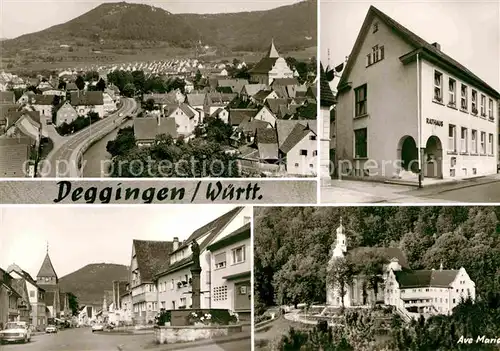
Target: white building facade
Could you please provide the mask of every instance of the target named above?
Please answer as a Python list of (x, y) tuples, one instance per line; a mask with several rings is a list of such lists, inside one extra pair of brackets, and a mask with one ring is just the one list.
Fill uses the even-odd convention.
[(400, 25), (394, 26), (394, 21), (375, 8), (371, 6), (338, 85), (336, 112), (337, 160), (342, 174), (360, 177), (375, 177), (387, 179), (400, 178), (418, 181), (418, 170), (422, 170), (425, 185), (425, 178), (452, 179), (493, 174), (497, 172), (498, 148), (498, 102), (500, 94), (464, 67), (443, 53), (438, 43), (430, 44)]

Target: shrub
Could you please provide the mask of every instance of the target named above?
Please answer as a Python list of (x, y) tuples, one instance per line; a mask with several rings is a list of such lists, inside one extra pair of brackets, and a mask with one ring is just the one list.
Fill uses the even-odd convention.
[(171, 321), (171, 312), (166, 310), (162, 308), (155, 318), (155, 321), (156, 325), (160, 326), (164, 326), (167, 323)]
[(237, 322), (236, 316), (230, 314), (228, 310), (208, 310), (208, 312), (204, 312), (199, 310), (197, 311), (192, 311), (187, 317), (187, 322), (189, 325), (193, 325), (196, 323), (212, 324), (221, 325), (227, 325), (232, 324)]

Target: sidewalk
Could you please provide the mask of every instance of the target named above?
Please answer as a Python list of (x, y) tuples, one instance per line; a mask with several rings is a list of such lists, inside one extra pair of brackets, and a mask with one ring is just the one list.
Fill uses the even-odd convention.
[(197, 347), (213, 345), (224, 344), (232, 342), (244, 340), (248, 339), (249, 344), (251, 341), (251, 333), (250, 328), (249, 330), (239, 333), (227, 336), (215, 338), (214, 339), (202, 340), (191, 342), (171, 344), (163, 344), (149, 343), (146, 345), (134, 345), (132, 339), (131, 342), (125, 345), (118, 345), (117, 348), (120, 351), (136, 351), (141, 349), (143, 350), (164, 351), (177, 350), (188, 349)]

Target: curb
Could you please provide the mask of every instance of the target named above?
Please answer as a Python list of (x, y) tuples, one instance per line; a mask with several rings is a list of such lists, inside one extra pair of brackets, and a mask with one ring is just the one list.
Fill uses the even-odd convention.
[[(191, 342), (172, 344), (171, 343), (169, 347), (168, 344), (156, 344), (155, 347), (147, 348), (151, 350), (166, 351), (187, 349), (200, 346), (204, 346), (216, 344), (223, 344), (231, 342), (244, 340), (248, 339), (251, 343), (251, 333), (245, 333), (245, 335), (236, 336), (218, 339), (212, 339), (195, 341)], [(118, 351), (123, 351), (124, 349), (121, 345), (117, 346)]]

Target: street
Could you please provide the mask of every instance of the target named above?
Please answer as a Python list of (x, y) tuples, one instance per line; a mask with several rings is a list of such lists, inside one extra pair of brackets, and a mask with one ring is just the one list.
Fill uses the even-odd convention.
[[(75, 148), (84, 143), (91, 135), (91, 133), (96, 134), (108, 127), (111, 126), (119, 120), (133, 112), (136, 107), (136, 102), (132, 99), (122, 98), (123, 104), (121, 109), (101, 120), (94, 123), (90, 126), (68, 137), (59, 140), (59, 143), (54, 140), (54, 148), (45, 161), (45, 163), (50, 164), (50, 169), (47, 171), (48, 165), (43, 166), (41, 172), (43, 177), (57, 177), (61, 175), (67, 176), (70, 174), (75, 173), (67, 169), (57, 169), (58, 165), (57, 161), (62, 161), (67, 166), (74, 167), (78, 166), (70, 163)], [(119, 117), (121, 113), (123, 117)]]
[[(127, 335), (108, 333), (92, 333), (91, 328), (77, 328), (62, 330), (55, 334), (44, 334), (32, 336), (30, 343), (24, 344), (5, 344), (0, 346), (0, 350), (5, 351), (17, 350), (18, 351), (129, 351), (146, 350), (159, 351), (174, 350), (176, 345), (158, 345), (153, 342), (154, 334), (147, 334)], [(181, 349), (188, 351), (241, 351), (250, 350), (250, 338), (242, 340), (238, 340), (220, 344), (214, 343), (201, 346), (186, 347)]]
[(498, 174), (489, 176), (449, 183), (438, 184), (420, 189), (413, 186), (400, 185), (366, 181), (344, 180), (332, 180), (329, 184), (325, 185), (321, 188), (321, 203), (420, 203), (424, 202), (433, 203), (447, 203), (462, 202), (473, 203), (500, 202), (500, 178)]

